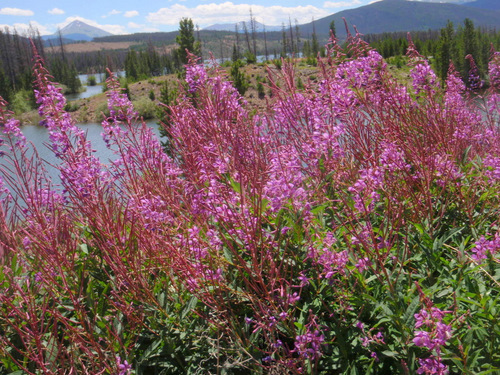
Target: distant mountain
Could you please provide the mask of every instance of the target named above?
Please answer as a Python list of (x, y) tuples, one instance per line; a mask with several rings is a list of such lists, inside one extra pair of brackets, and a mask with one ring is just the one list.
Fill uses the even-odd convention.
[(427, 2), (444, 3), (442, 2), (457, 4), (464, 4), (473, 0), (410, 0), (413, 1)]
[(475, 0), (477, 1), (468, 2), (464, 5), (472, 7), (485, 9), (496, 10), (500, 10), (500, 1), (498, 0)]
[[(67, 25), (59, 31), (63, 38), (63, 43), (78, 41), (90, 41), (95, 38), (109, 36), (114, 35), (99, 28), (89, 25), (81, 21), (76, 20)], [(50, 35), (42, 37), (46, 41), (59, 42), (59, 32)]]
[[(234, 32), (237, 24), (240, 33), (244, 33), (245, 24), (246, 24), (247, 30), (251, 33), (251, 27), (250, 22), (242, 21), (236, 23), (215, 24), (202, 29), (208, 31), (230, 31)], [(257, 32), (263, 32), (265, 27), (266, 32), (281, 31), (282, 27), (280, 26), (271, 26), (265, 25), (257, 21), (256, 20), (255, 27)]]
[[(339, 12), (318, 20), (313, 23), (301, 25), (301, 35), (306, 36), (312, 34), (314, 27), (319, 38), (325, 38), (329, 31), (329, 26), (332, 20), (335, 22), (337, 37), (342, 40), (346, 35), (343, 18), (345, 18), (353, 33), (352, 26), (356, 26), (359, 32), (363, 34), (372, 34), (401, 31), (423, 31), (431, 29), (439, 29), (445, 27), (448, 20), (456, 25), (463, 24), (464, 19), (468, 18), (472, 20), (475, 26), (485, 26), (500, 28), (500, 11), (483, 9), (449, 3), (444, 3), (398, 0), (383, 0), (364, 6)], [(500, 0), (476, 0), (480, 2), (500, 2)]]

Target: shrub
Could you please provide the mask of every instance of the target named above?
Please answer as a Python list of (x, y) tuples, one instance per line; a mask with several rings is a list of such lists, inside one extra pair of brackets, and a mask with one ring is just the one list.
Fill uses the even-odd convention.
[(257, 61), (256, 56), (252, 53), (250, 51), (246, 51), (244, 54), (244, 57), (246, 61), (246, 64), (255, 64)]
[(28, 112), (33, 109), (31, 102), (32, 93), (26, 90), (20, 90), (14, 94), (14, 96), (10, 107), (13, 112), (18, 115), (24, 113)]
[(108, 107), (108, 103), (104, 102), (98, 105), (96, 109), (95, 117), (101, 119), (103, 116), (108, 117), (110, 116), (110, 111)]
[(79, 107), (78, 103), (73, 102), (73, 103), (68, 102), (65, 106), (64, 109), (66, 112), (74, 112), (78, 110), (79, 108)]
[(87, 85), (90, 86), (95, 86), (97, 85), (97, 81), (95, 76), (93, 75), (89, 75), (87, 79)]
[(230, 72), (234, 87), (237, 89), (240, 95), (244, 95), (247, 90), (249, 86), (248, 78), (247, 78), (245, 74), (241, 70), (242, 64), (239, 60), (237, 61), (232, 63), (231, 71)]
[(257, 89), (259, 99), (263, 99), (265, 96), (265, 92), (263, 84), (260, 82), (258, 82), (257, 85), (256, 89)]
[(151, 119), (155, 118), (156, 112), (156, 107), (155, 103), (150, 100), (146, 98), (140, 98), (140, 99), (132, 102), (135, 110), (137, 112), (138, 116), (144, 118), (145, 120), (147, 119)]

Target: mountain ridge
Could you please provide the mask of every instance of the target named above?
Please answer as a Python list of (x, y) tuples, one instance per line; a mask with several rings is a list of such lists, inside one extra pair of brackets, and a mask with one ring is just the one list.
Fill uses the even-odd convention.
[(464, 4), (463, 5), (471, 7), (486, 9), (495, 10), (500, 10), (500, 1), (496, 0), (477, 0), (475, 1), (471, 1)]
[(311, 35), (314, 29), (323, 31), (328, 30), (332, 19), (335, 23), (338, 39), (344, 39), (347, 35), (344, 25), (344, 18), (353, 33), (354, 25), (363, 34), (375, 34), (387, 32), (437, 30), (445, 27), (448, 21), (454, 22), (455, 26), (463, 23), (466, 18), (471, 19), (476, 26), (500, 28), (500, 11), (467, 6), (466, 4), (441, 3), (400, 0), (384, 0), (353, 9), (345, 10), (300, 26), (302, 35)]
[(43, 39), (44, 41), (59, 40), (60, 36), (62, 37), (63, 43), (69, 43), (79, 41), (92, 41), (94, 38), (110, 36), (114, 35), (110, 33), (97, 27), (91, 26), (86, 23), (79, 20), (75, 20), (65, 26), (57, 32), (51, 35), (44, 36)]
[[(211, 25), (202, 29), (206, 31), (235, 31), (236, 25), (238, 25), (238, 29), (240, 33), (244, 33), (244, 28), (246, 24), (246, 26), (248, 31), (251, 32), (251, 27), (250, 22), (246, 21), (242, 21), (234, 23), (227, 23), (217, 24)], [(255, 21), (256, 30), (261, 33), (264, 29), (269, 32), (276, 31), (281, 31), (282, 27), (280, 26), (272, 26), (266, 25), (257, 21)]]

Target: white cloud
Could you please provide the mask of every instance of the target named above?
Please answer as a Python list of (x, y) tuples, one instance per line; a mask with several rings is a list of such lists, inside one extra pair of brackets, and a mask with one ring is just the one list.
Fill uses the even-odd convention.
[(101, 29), (109, 32), (113, 34), (125, 34), (126, 30), (124, 26), (120, 25), (113, 25), (109, 24), (105, 25), (102, 25), (92, 20), (86, 19), (78, 16), (75, 16), (71, 17), (67, 17), (65, 21), (57, 25), (57, 27), (61, 29), (68, 24), (76, 20), (82, 21), (83, 22), (89, 25), (100, 28)]
[(358, 5), (362, 5), (360, 0), (352, 0), (350, 1), (326, 1), (323, 6), (326, 8), (342, 8), (353, 7)]
[(127, 25), (128, 28), (133, 29), (139, 29), (143, 27), (143, 25), (132, 22), (129, 22)]
[(21, 16), (33, 16), (34, 14), (34, 12), (30, 10), (21, 9), (17, 8), (0, 8), (0, 15), (4, 15)]
[(283, 22), (287, 23), (290, 16), (294, 21), (296, 18), (299, 24), (310, 22), (312, 18), (316, 19), (328, 16), (330, 13), (326, 10), (310, 5), (293, 7), (273, 6), (265, 6), (246, 4), (233, 4), (231, 1), (218, 4), (213, 3), (207, 4), (202, 4), (192, 8), (179, 4), (175, 4), (170, 7), (159, 9), (157, 12), (151, 13), (147, 16), (147, 20), (152, 23), (158, 25), (178, 25), (180, 19), (184, 17), (191, 18), (195, 24), (202, 27), (217, 23), (228, 23), (237, 22), (249, 19), (249, 11), (251, 10), (256, 20), (267, 25), (279, 25)]
[(151, 27), (149, 25), (139, 24), (132, 22), (130, 22), (127, 24), (127, 28), (130, 29), (134, 30), (134, 32), (156, 32), (161, 31), (157, 28)]
[(129, 18), (134, 17), (139, 15), (139, 12), (134, 10), (132, 11), (127, 11), (124, 13), (124, 17), (125, 17)]
[(49, 14), (54, 15), (61, 15), (65, 13), (65, 11), (58, 8), (53, 8), (53, 9), (48, 11)]
[(53, 34), (53, 32), (49, 30), (46, 26), (42, 25), (35, 21), (33, 21), (27, 24), (25, 23), (17, 23), (10, 25), (5, 25), (0, 24), (0, 30), (3, 30), (2, 31), (6, 28), (8, 28), (10, 32), (14, 32), (14, 28), (20, 35), (29, 35), (30, 31), (30, 27), (31, 25), (31, 30), (38, 30), (41, 36), (42, 35), (48, 35)]
[(101, 16), (101, 18), (106, 18), (112, 15), (117, 15), (122, 13), (123, 12), (115, 9), (113, 9), (113, 10), (104, 15)]

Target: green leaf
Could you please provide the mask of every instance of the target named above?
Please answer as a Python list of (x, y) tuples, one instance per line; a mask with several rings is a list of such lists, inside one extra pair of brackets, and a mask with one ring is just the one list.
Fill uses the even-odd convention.
[(59, 352), (58, 343), (55, 337), (51, 335), (50, 336), (47, 341), (46, 346), (46, 353), (45, 357), (47, 362), (51, 365), (54, 366)]
[(225, 246), (223, 248), (223, 253), (225, 258), (229, 264), (234, 265), (233, 259), (233, 255), (229, 249)]
[(184, 308), (181, 313), (181, 319), (184, 319), (187, 315), (187, 314), (192, 312), (192, 311), (196, 306), (198, 302), (198, 299), (194, 296), (192, 296), (187, 304)]
[(144, 351), (141, 357), (141, 361), (143, 361), (149, 359), (153, 353), (155, 353), (160, 345), (163, 344), (163, 340), (160, 338), (159, 338), (149, 345)]
[(387, 350), (383, 351), (381, 353), (386, 356), (395, 358), (396, 357), (400, 354), (398, 353), (393, 351)]
[(294, 322), (294, 324), (297, 328), (299, 331), (303, 331), (304, 327), (304, 325), (298, 322)]
[(81, 244), (78, 246), (80, 251), (85, 254), (88, 255), (88, 253), (89, 253), (87, 244)]
[(414, 317), (414, 315), (418, 309), (418, 308), (420, 304), (420, 300), (419, 296), (415, 296), (412, 301), (408, 307), (403, 317), (403, 321), (408, 325), (413, 321)]

